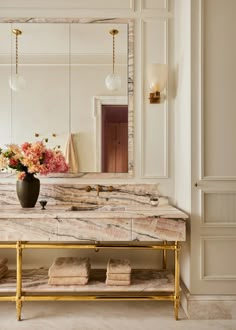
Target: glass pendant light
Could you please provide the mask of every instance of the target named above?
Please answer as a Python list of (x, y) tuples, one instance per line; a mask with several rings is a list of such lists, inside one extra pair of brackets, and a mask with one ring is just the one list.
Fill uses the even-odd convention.
[(26, 84), (25, 81), (24, 77), (20, 74), (18, 72), (18, 36), (22, 34), (22, 31), (18, 29), (13, 29), (12, 32), (15, 35), (16, 39), (16, 66), (15, 73), (11, 73), (13, 74), (9, 77), (9, 83), (10, 87), (13, 91), (17, 92), (24, 89)]
[(114, 29), (108, 32), (112, 35), (113, 39), (113, 69), (112, 73), (107, 76), (105, 80), (105, 84), (108, 90), (115, 91), (121, 88), (121, 77), (117, 74), (115, 72), (115, 34), (116, 36), (119, 32), (118, 30)]

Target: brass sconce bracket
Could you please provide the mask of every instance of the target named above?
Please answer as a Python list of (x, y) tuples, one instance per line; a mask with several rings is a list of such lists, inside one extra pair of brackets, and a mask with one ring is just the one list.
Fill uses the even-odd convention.
[(160, 92), (156, 91), (157, 92), (150, 93), (149, 96), (150, 104), (157, 104), (161, 103), (161, 97)]

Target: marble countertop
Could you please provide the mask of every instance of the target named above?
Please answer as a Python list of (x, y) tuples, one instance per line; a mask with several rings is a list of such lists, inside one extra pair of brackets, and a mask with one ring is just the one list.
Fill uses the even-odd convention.
[[(30, 218), (31, 219), (51, 219), (55, 219), (62, 218), (60, 219), (73, 218), (96, 218), (100, 219), (107, 218), (146, 218), (151, 217), (175, 219), (187, 219), (188, 215), (174, 207), (168, 204), (164, 204), (159, 206), (143, 206), (132, 205), (128, 206), (116, 205), (108, 205), (99, 207), (93, 210), (84, 210), (81, 204), (81, 210), (75, 211), (70, 210), (71, 205), (48, 205), (45, 210), (41, 210), (41, 206), (37, 206), (34, 208), (22, 208), (17, 205), (2, 205), (0, 208), (0, 218), (3, 219), (15, 218), (20, 219)], [(79, 204), (76, 206), (80, 208)]]

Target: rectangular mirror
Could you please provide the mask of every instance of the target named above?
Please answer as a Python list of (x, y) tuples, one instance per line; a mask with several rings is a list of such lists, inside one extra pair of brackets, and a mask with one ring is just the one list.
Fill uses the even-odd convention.
[[(133, 175), (133, 29), (133, 25), (131, 21), (119, 19), (97, 20), (64, 19), (58, 20), (48, 19), (10, 20), (0, 23), (0, 38), (5, 41), (0, 45), (0, 78), (1, 88), (4, 92), (3, 100), (0, 107), (3, 129), (0, 136), (0, 148), (9, 143), (21, 144), (26, 141), (33, 141), (47, 138), (49, 147), (60, 145), (68, 160), (73, 159), (70, 173), (59, 175), (73, 177), (88, 176), (92, 173), (101, 173), (103, 177), (129, 175)], [(25, 87), (17, 91), (9, 87), (9, 77), (14, 78), (16, 70), (16, 61), (18, 74), (23, 76), (25, 81)], [(18, 37), (16, 51), (16, 35), (12, 32), (15, 28), (22, 32)], [(115, 82), (107, 81), (114, 72), (118, 77)], [(112, 83), (119, 83), (120, 78), (120, 86), (115, 90), (110, 89)]]

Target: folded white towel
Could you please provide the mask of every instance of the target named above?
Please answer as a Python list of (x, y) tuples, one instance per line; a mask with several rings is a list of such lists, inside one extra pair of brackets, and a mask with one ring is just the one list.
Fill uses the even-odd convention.
[(49, 277), (48, 284), (51, 285), (86, 285), (88, 282), (88, 277)]
[(110, 280), (126, 281), (130, 281), (131, 277), (131, 274), (130, 273), (124, 274), (120, 274), (116, 273), (118, 274), (114, 273), (116, 274), (111, 273), (107, 273), (107, 279)]
[(90, 267), (89, 258), (66, 257), (60, 257), (55, 260), (50, 268), (48, 273), (49, 277), (66, 277), (83, 276), (88, 277), (89, 275)]
[(131, 284), (131, 281), (127, 280), (129, 281), (122, 280), (124, 281), (121, 280), (117, 281), (119, 280), (114, 280), (106, 279), (106, 285), (115, 286), (126, 286)]
[(107, 267), (107, 274), (130, 274), (131, 272), (131, 268), (130, 261), (127, 259), (109, 259)]

